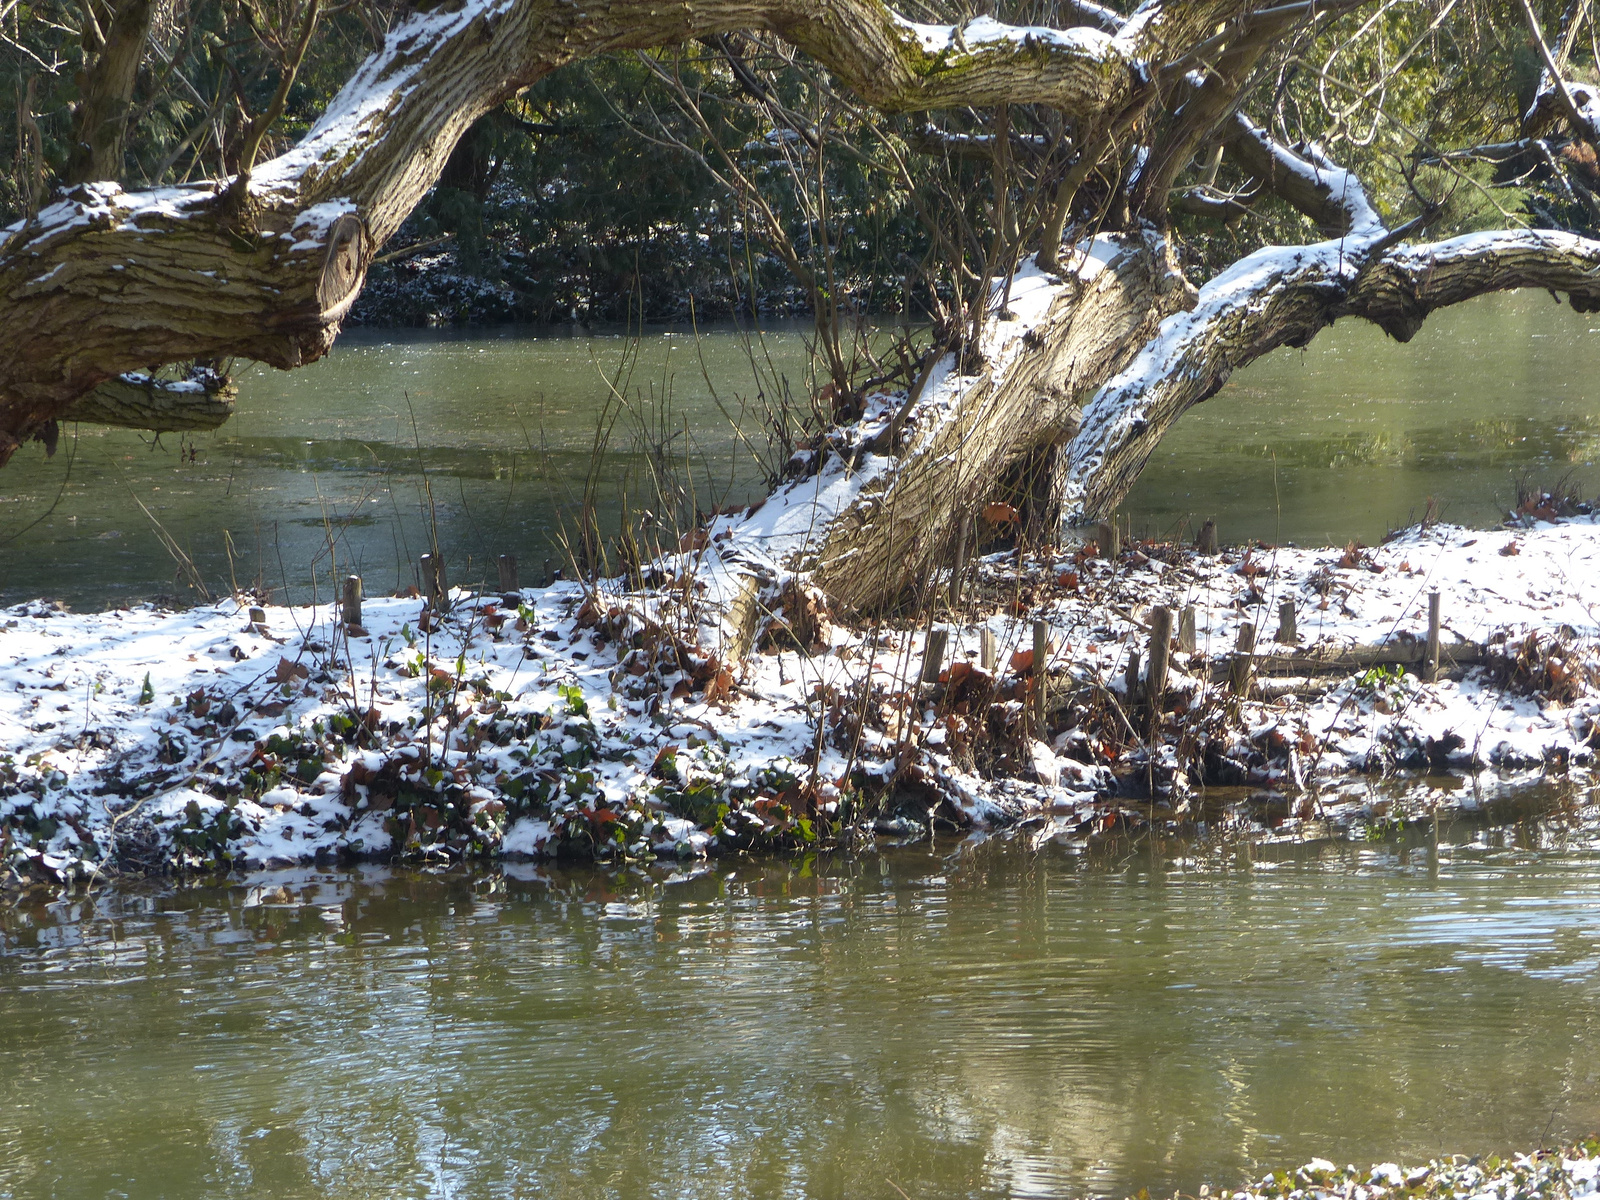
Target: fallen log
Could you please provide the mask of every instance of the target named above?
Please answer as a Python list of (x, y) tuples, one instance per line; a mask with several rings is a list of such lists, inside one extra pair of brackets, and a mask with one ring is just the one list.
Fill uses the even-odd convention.
[[(1287, 675), (1306, 676), (1354, 673), (1380, 666), (1422, 666), (1426, 660), (1427, 644), (1421, 640), (1398, 640), (1381, 644), (1343, 646), (1335, 644), (1299, 649), (1291, 653), (1259, 653), (1253, 656), (1253, 668), (1256, 675), (1282, 676)], [(1452, 668), (1479, 664), (1488, 657), (1488, 648), (1478, 643), (1461, 642), (1440, 647), (1440, 673)], [(1218, 683), (1229, 680), (1234, 656), (1228, 655), (1212, 660), (1209, 666), (1211, 682)]]

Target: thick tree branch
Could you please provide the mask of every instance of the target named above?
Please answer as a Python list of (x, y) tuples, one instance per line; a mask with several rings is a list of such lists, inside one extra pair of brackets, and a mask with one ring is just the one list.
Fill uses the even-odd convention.
[(1384, 228), (1359, 182), (1350, 172), (1331, 163), (1315, 145), (1293, 150), (1277, 142), (1242, 113), (1235, 114), (1229, 130), (1227, 146), (1239, 166), (1317, 224), (1326, 237), (1374, 233)]
[(1341, 311), (1376, 323), (1397, 340), (1409, 342), (1431, 312), (1483, 294), (1522, 288), (1538, 288), (1565, 295), (1576, 312), (1600, 312), (1600, 241), (1561, 231), (1545, 230), (1505, 230), (1466, 235), (1432, 244), (1398, 247), (1389, 251), (1360, 274)]
[(62, 420), (159, 432), (211, 431), (221, 426), (233, 413), (236, 390), (226, 377), (211, 369), (195, 368), (183, 380), (167, 380), (136, 372), (119, 376), (74, 402), (62, 416)]
[(1102, 125), (1145, 99), (1151, 67), (1244, 10), (1249, 0), (1171, 0), (1142, 7), (1114, 36), (1093, 27), (1058, 30), (1008, 27), (983, 17), (959, 26), (918, 25), (901, 19), (879, 0), (705, 0), (665, 7), (648, 0), (603, 0), (580, 6), (553, 0), (459, 0), (398, 22), (380, 51), (365, 61), (299, 146), (257, 168), (242, 199), (221, 181), (206, 187), (131, 194), (110, 183), (89, 183), (66, 194), (31, 222), (0, 234), (0, 463), (28, 436), (41, 432), (77, 396), (130, 369), (183, 359), (243, 356), (287, 368), (325, 354), (373, 256), (436, 179), (455, 143), (472, 121), (566, 62), (608, 51), (656, 47), (744, 29), (767, 29), (821, 61), (868, 103), (889, 111), (1028, 102), (1055, 106), (1078, 125)]
[(1387, 237), (1345, 238), (1304, 247), (1264, 249), (1246, 258), (1203, 287), (1195, 311), (1167, 319), (1158, 335), (1122, 374), (1108, 382), (1085, 407), (1083, 424), (1058, 483), (1066, 521), (1079, 525), (1102, 518), (1120, 502), (1160, 440), (1185, 410), (1217, 393), (1235, 369), (1280, 346), (1302, 346), (1340, 316), (1358, 316), (1374, 322), (1401, 341), (1409, 340), (1432, 311), (1490, 292), (1533, 286), (1564, 293), (1578, 311), (1600, 311), (1600, 242), (1560, 231), (1522, 230), (1468, 235), (1432, 244), (1386, 248)]

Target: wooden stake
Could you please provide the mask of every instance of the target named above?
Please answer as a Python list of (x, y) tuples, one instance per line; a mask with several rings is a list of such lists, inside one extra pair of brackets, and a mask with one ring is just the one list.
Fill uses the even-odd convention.
[(449, 611), (449, 589), (445, 573), (445, 567), (442, 555), (427, 554), (420, 557), (420, 565), (424, 588), (430, 607), (439, 612)]
[(1440, 660), (1441, 646), (1441, 595), (1437, 590), (1429, 593), (1428, 624), (1424, 677), (1427, 682), (1434, 682), (1437, 678)]
[(997, 654), (996, 638), (992, 630), (985, 628), (980, 631), (980, 665), (983, 671), (990, 674), (994, 673)]
[(1045, 620), (1036, 620), (1033, 625), (1033, 667), (1035, 675), (1035, 725), (1037, 733), (1044, 733), (1047, 684), (1049, 647), (1048, 643), (1049, 625)]
[(1128, 707), (1130, 712), (1138, 702), (1140, 671), (1142, 660), (1141, 652), (1136, 648), (1130, 648), (1128, 659), (1125, 669), (1124, 680)]
[(344, 583), (342, 605), (342, 616), (345, 626), (360, 627), (362, 620), (362, 601), (363, 591), (361, 577), (357, 575), (349, 575)]
[(1293, 599), (1283, 599), (1279, 605), (1279, 627), (1277, 632), (1276, 639), (1279, 643), (1293, 644), (1298, 641), (1296, 622), (1295, 605)]
[(1252, 658), (1256, 640), (1256, 630), (1253, 623), (1245, 622), (1240, 625), (1237, 638), (1235, 656), (1230, 664), (1230, 689), (1234, 695), (1242, 697), (1249, 692), (1252, 670)]
[(948, 631), (943, 629), (933, 629), (928, 633), (921, 673), (921, 683), (934, 684), (938, 682), (942, 667), (949, 636)]
[(1213, 555), (1217, 553), (1218, 543), (1216, 524), (1214, 519), (1208, 518), (1202, 526), (1196, 540), (1197, 551), (1204, 555)]
[(1196, 609), (1194, 605), (1185, 605), (1180, 614), (1178, 628), (1178, 643), (1180, 651), (1191, 655), (1195, 653), (1196, 645)]
[(504, 594), (520, 592), (517, 558), (512, 554), (501, 554), (497, 560), (500, 590)]
[(1150, 611), (1149, 666), (1147, 680), (1147, 692), (1150, 703), (1152, 731), (1158, 730), (1163, 708), (1169, 668), (1173, 620), (1173, 610), (1164, 606), (1157, 606)]
[(1120, 552), (1120, 532), (1117, 523), (1113, 520), (1099, 523), (1097, 527), (1097, 542), (1101, 557), (1108, 559), (1115, 559)]
[(949, 592), (949, 602), (952, 609), (959, 608), (962, 599), (968, 542), (971, 524), (971, 515), (963, 515), (959, 527)]

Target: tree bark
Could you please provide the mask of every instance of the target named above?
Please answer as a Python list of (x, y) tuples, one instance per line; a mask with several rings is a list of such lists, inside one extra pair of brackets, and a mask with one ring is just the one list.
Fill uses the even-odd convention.
[(1027, 322), (991, 321), (984, 347), (985, 365), (969, 377), (951, 377), (955, 358), (947, 357), (905, 416), (900, 451), (818, 541), (815, 555), (816, 581), (835, 598), (858, 607), (876, 606), (949, 563), (963, 516), (977, 518), (1016, 464), (1032, 459), (1041, 464), (1078, 434), (1082, 403), (1155, 332), (1162, 318), (1195, 302), (1164, 238), (1148, 232), (1119, 238), (1100, 238), (1069, 258), (1067, 282), (1051, 283), (1038, 273), (1018, 275), (1012, 285), (1012, 308), (1031, 312)]
[(72, 403), (61, 416), (62, 421), (123, 427), (156, 432), (208, 432), (217, 429), (234, 413), (236, 389), (228, 378), (210, 370), (200, 370), (181, 380), (165, 380), (142, 374), (131, 373), (114, 378)]
[[(156, 9), (155, 0), (120, 0), (101, 14), (110, 18), (103, 31), (99, 31), (92, 20), (86, 22), (86, 40), (95, 38), (83, 71), (80, 98), (73, 112), (73, 143), (64, 175), (69, 185), (121, 177), (127, 120), (139, 67), (143, 59)], [(95, 32), (103, 32), (103, 42), (95, 37)]]

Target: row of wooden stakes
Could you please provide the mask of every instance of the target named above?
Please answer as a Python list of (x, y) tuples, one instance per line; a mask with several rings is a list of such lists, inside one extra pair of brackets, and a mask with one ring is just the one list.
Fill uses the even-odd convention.
[[(1233, 653), (1212, 663), (1212, 681), (1226, 681), (1233, 696), (1247, 696), (1258, 665), (1269, 663), (1306, 674), (1362, 669), (1378, 665), (1419, 663), (1424, 680), (1432, 683), (1438, 676), (1441, 654), (1441, 595), (1435, 591), (1429, 595), (1428, 630), (1425, 643), (1395, 642), (1373, 647), (1357, 646), (1329, 654), (1257, 656), (1257, 629), (1254, 621), (1240, 623)], [(1152, 723), (1163, 712), (1173, 649), (1192, 656), (1196, 649), (1196, 606), (1189, 604), (1176, 613), (1168, 606), (1152, 607), (1145, 627), (1149, 635), (1144, 659), (1138, 647), (1130, 650), (1124, 678), (1130, 702), (1140, 693), (1141, 667), (1148, 661), (1142, 692), (1149, 700)], [(1033, 676), (1032, 700), (1035, 720), (1042, 728), (1046, 713), (1050, 622), (1039, 618), (1032, 623), (1033, 652), (1028, 664)], [(936, 684), (943, 671), (950, 633), (942, 628), (929, 631), (919, 679), (922, 684)], [(1281, 601), (1276, 641), (1286, 645), (1298, 644), (1294, 600)], [(987, 674), (996, 671), (997, 639), (991, 629), (980, 630), (980, 666)], [(1470, 645), (1452, 649), (1452, 660), (1459, 664), (1481, 660), (1484, 648)]]

